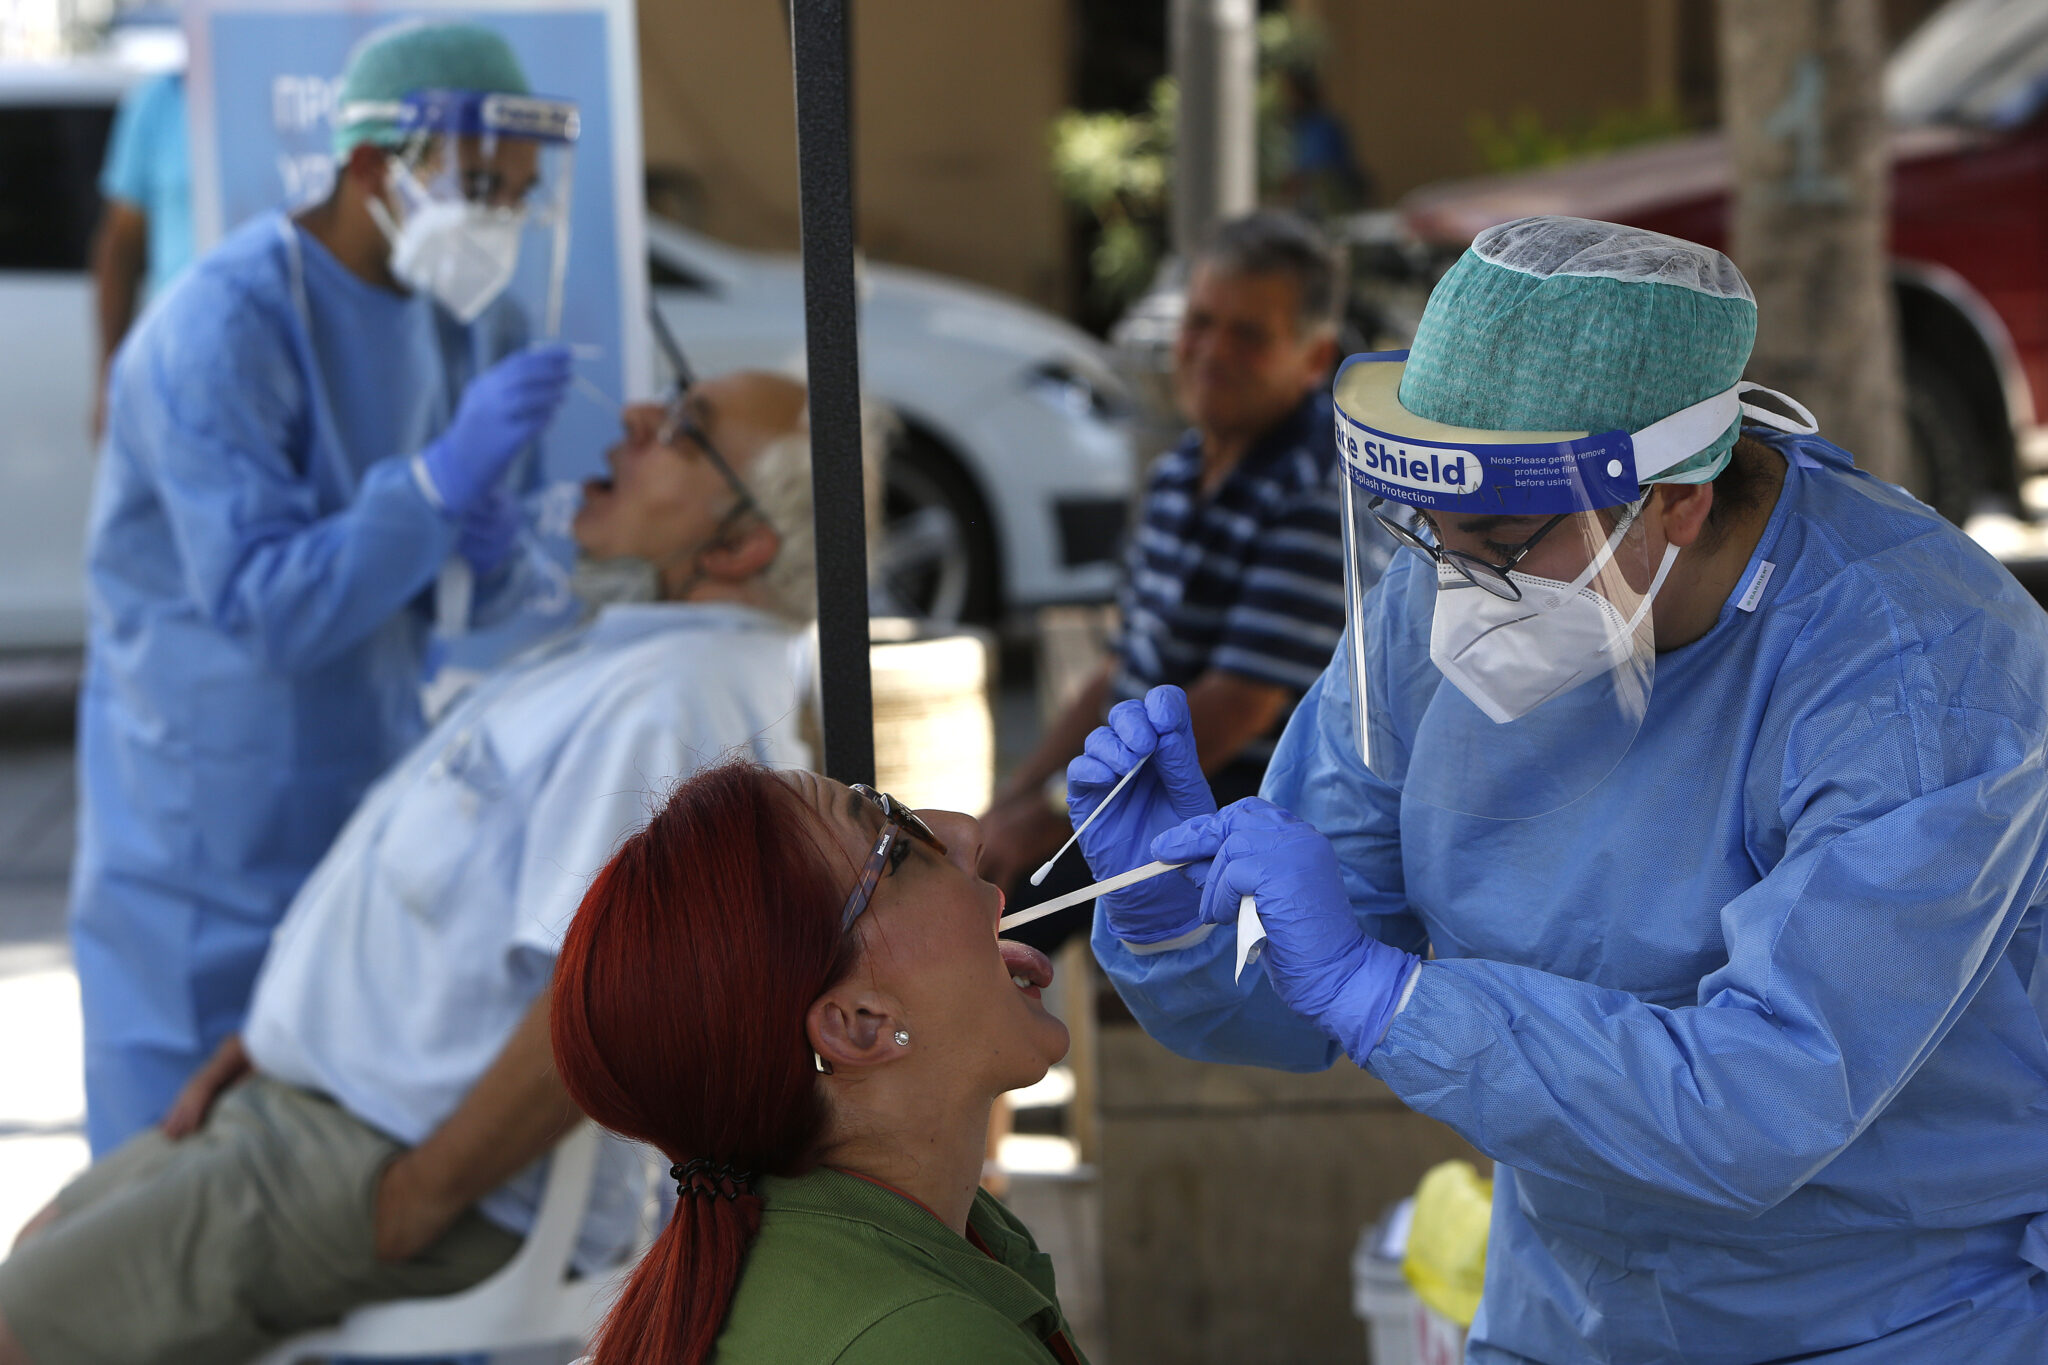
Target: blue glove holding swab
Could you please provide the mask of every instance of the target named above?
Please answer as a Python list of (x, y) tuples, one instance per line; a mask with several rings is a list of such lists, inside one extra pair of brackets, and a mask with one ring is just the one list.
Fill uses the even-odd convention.
[(1139, 758), (1136, 764), (1122, 777), (1054, 855), (1036, 870), (1029, 879), (1031, 886), (1040, 886), (1062, 855), (1072, 847), (1082, 834), (1118, 796), (1143, 767), (1148, 755)]

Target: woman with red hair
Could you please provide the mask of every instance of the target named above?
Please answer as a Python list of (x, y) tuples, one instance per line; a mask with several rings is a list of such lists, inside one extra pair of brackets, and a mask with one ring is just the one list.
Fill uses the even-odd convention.
[(1056, 1298), (1050, 1264), (1015, 1217), (978, 1188), (991, 1106), (1000, 1093), (1035, 1082), (1067, 1052), (1068, 1032), (1038, 998), (1053, 973), (1042, 953), (995, 937), (1003, 893), (975, 875), (981, 831), (967, 815), (911, 811), (873, 790), (735, 761), (693, 775), (594, 880), (569, 931), (556, 967), (551, 1024), (558, 1069), (576, 1101), (596, 1122), (667, 1153), (680, 1194), (674, 1216), (633, 1276), (595, 1344), (597, 1365), (781, 1365), (915, 1365), (957, 1361), (1081, 1365)]

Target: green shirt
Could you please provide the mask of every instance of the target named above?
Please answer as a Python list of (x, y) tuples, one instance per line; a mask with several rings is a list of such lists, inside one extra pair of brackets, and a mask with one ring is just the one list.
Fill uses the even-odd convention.
[(988, 1248), (988, 1255), (942, 1223), (919, 1203), (868, 1181), (827, 1168), (796, 1179), (763, 1177), (758, 1184), (765, 1203), (761, 1230), (750, 1252), (714, 1357), (719, 1365), (1042, 1365), (1063, 1360), (1052, 1342), (1060, 1337), (1077, 1365), (1084, 1365), (1056, 1300), (1052, 1266), (1021, 1222), (987, 1192), (977, 1192), (968, 1225)]

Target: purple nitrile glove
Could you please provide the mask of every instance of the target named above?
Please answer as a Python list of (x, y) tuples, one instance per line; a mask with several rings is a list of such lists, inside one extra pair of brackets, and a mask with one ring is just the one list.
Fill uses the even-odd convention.
[[(1189, 819), (1216, 811), (1215, 801), (1196, 755), (1186, 694), (1175, 686), (1154, 687), (1142, 701), (1126, 700), (1110, 710), (1107, 724), (1088, 735), (1083, 754), (1069, 764), (1067, 796), (1071, 822), (1079, 828), (1134, 765), (1147, 758), (1146, 767), (1080, 837), (1083, 854), (1097, 879), (1116, 875), (1150, 860), (1149, 848), (1155, 837)], [(1168, 874), (1116, 891), (1097, 900), (1112, 932), (1126, 943), (1144, 945), (1176, 939), (1199, 927), (1199, 894), (1186, 879)]]
[(1157, 859), (1196, 863), (1181, 873), (1203, 883), (1200, 917), (1204, 923), (1235, 923), (1241, 896), (1252, 895), (1266, 933), (1263, 963), (1277, 994), (1292, 1010), (1316, 1023), (1360, 1063), (1388, 1029), (1419, 958), (1374, 939), (1362, 930), (1349, 902), (1335, 850), (1321, 832), (1289, 812), (1260, 798), (1247, 798), (1214, 815), (1196, 818), (1155, 838), (1149, 851)]
[(498, 486), (492, 488), (458, 523), (457, 550), (473, 569), (479, 582), (489, 579), (503, 568), (512, 555), (524, 523), (520, 502), (508, 489)]
[(565, 398), (572, 379), (572, 352), (567, 345), (544, 342), (513, 353), (481, 373), (465, 387), (450, 425), (419, 455), (420, 465), (443, 511), (451, 518), (462, 519), (497, 485), (516, 457), (542, 434)]

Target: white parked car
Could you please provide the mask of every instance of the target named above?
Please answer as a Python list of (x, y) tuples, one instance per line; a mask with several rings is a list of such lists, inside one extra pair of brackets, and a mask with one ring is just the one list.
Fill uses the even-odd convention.
[[(937, 275), (896, 267), (865, 264), (860, 273), (863, 388), (895, 409), (905, 432), (890, 461), (886, 537), (878, 570), (878, 593), (905, 614), (992, 621), (1018, 608), (1053, 602), (1104, 600), (1114, 588), (1116, 551), (1138, 483), (1131, 404), (1100, 343), (1059, 319), (999, 294)], [(737, 250), (660, 220), (650, 220), (648, 232), (655, 303), (700, 372), (800, 364), (804, 353), (801, 270), (796, 258)]]
[(113, 64), (0, 64), (0, 649), (75, 645), (83, 633), (82, 539), (93, 467), (88, 425), (96, 353), (86, 249), (98, 215), (97, 174), (115, 103), (139, 72)]
[[(1137, 480), (1128, 401), (1099, 343), (1055, 317), (983, 289), (916, 271), (872, 265), (862, 272), (863, 385), (900, 415), (904, 435), (891, 460), (885, 540), (876, 577), (877, 604), (900, 613), (995, 623), (1033, 605), (1107, 599), (1115, 578), (1114, 556)], [(94, 464), (87, 428), (95, 351), (86, 251), (97, 213), (96, 181), (114, 104), (139, 73), (114, 63), (0, 64), (0, 650), (74, 647), (83, 637), (82, 537)], [(802, 363), (802, 276), (796, 258), (740, 251), (660, 220), (648, 224), (655, 303), (700, 372)]]

